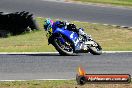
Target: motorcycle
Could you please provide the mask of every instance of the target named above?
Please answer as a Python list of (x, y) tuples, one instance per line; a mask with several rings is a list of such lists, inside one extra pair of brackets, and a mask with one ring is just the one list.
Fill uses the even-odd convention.
[(48, 43), (53, 45), (57, 51), (58, 51), (60, 55), (76, 55), (78, 53), (89, 53), (89, 52), (94, 55), (98, 55), (102, 54), (102, 49), (100, 45), (89, 36), (90, 37), (86, 39), (82, 36), (81, 36), (77, 33), (73, 31), (71, 31), (67, 29), (65, 29), (65, 27), (60, 28), (58, 27), (54, 30), (51, 28), (47, 30), (44, 30), (48, 33), (46, 35), (48, 39)]

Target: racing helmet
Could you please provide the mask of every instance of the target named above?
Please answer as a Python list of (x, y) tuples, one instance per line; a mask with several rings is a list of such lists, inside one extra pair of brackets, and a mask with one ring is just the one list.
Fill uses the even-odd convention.
[(52, 28), (53, 22), (54, 24), (53, 20), (52, 20), (48, 18), (48, 20), (47, 18), (44, 22), (44, 28), (46, 31)]

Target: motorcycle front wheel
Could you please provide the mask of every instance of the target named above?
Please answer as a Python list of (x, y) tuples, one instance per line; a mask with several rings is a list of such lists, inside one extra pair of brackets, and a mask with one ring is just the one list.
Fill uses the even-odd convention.
[(102, 53), (102, 48), (97, 42), (93, 41), (96, 45), (97, 46), (91, 46), (93, 45), (89, 46), (89, 52), (94, 55), (101, 55)]
[[(69, 56), (70, 55), (75, 55), (74, 51), (73, 44), (68, 38), (61, 34), (58, 35), (53, 38), (53, 45), (59, 53), (61, 55), (65, 55), (63, 56), (67, 55)], [(63, 39), (64, 42), (61, 42), (63, 41), (59, 39)]]

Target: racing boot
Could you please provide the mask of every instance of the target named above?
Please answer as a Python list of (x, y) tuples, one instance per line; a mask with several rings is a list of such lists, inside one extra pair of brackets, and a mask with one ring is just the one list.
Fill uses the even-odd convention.
[(78, 34), (82, 36), (84, 39), (84, 41), (88, 41), (92, 40), (91, 35), (89, 35), (85, 33), (83, 28), (79, 28), (79, 30)]

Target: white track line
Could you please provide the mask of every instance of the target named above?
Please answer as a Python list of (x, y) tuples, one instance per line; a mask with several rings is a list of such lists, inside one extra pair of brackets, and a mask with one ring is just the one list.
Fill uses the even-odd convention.
[(25, 80), (0, 80), (0, 82), (4, 82), (17, 81), (48, 81), (53, 80), (51, 81), (62, 80), (75, 80), (75, 78), (70, 78), (72, 79), (37, 79)]
[(0, 54), (58, 54), (58, 52), (0, 52)]
[(103, 51), (103, 53), (132, 53), (132, 51)]
[[(25, 80), (0, 80), (0, 82), (7, 82), (20, 81), (52, 81), (61, 80), (59, 81), (68, 80), (76, 80), (76, 76), (75, 78), (67, 79), (37, 79)], [(131, 78), (132, 80), (132, 77)]]
[[(58, 52), (0, 52), (0, 54), (58, 54)], [(132, 51), (103, 51), (103, 53), (132, 53)]]

